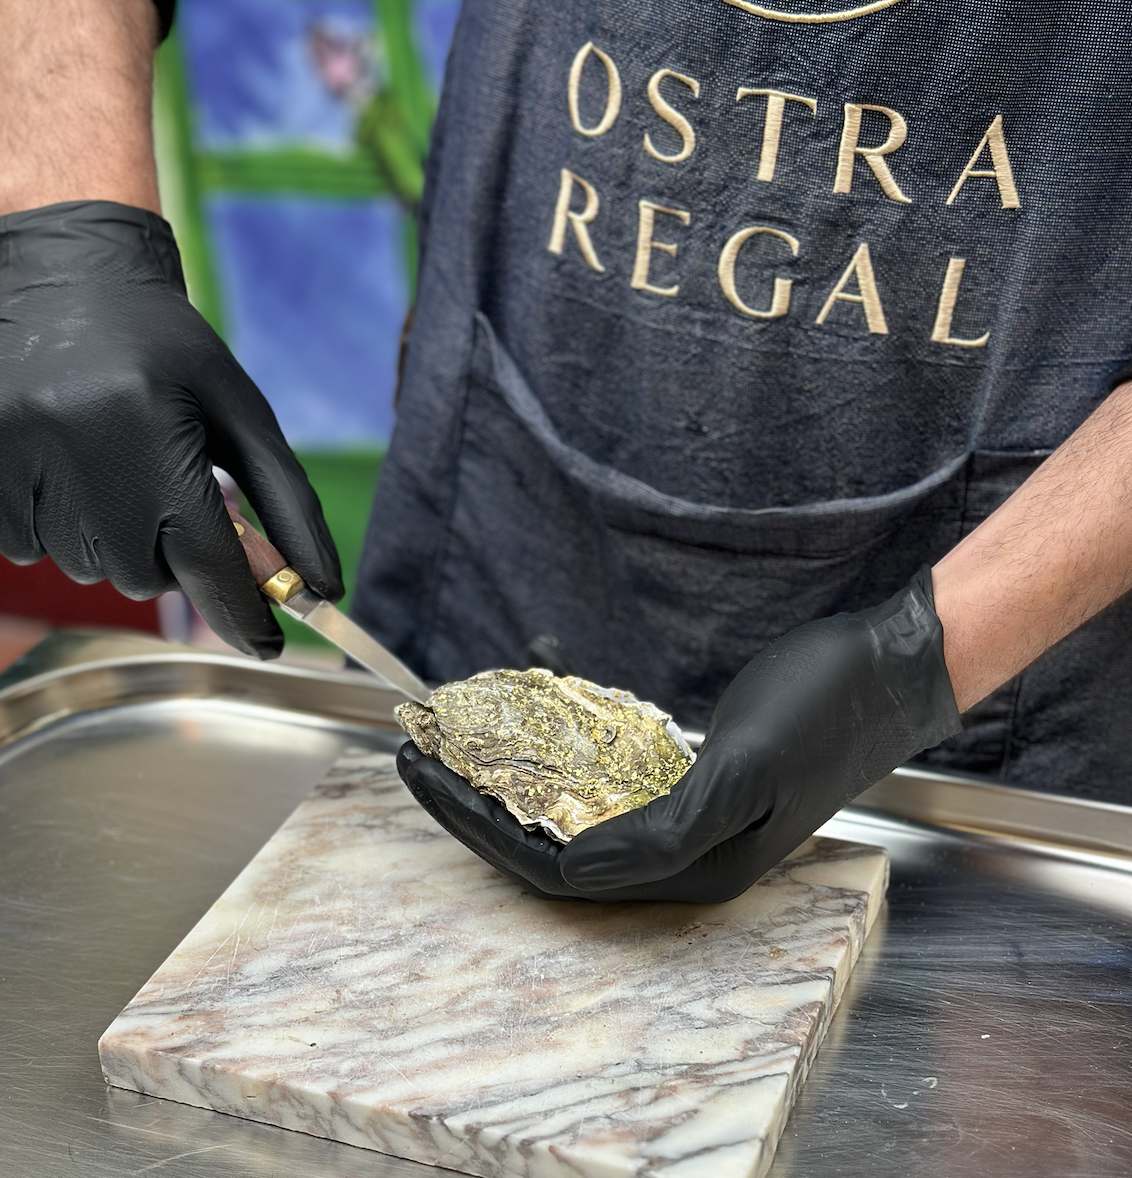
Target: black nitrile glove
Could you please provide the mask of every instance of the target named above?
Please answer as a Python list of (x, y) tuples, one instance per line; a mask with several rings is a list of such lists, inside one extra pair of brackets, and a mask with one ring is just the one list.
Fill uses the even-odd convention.
[(243, 489), (274, 543), (316, 591), (336, 601), (343, 593), (338, 559), (318, 501), (262, 394), (187, 299), (177, 248), (168, 223), (150, 212), (109, 202), (70, 202), (0, 217), (0, 553), (22, 565), (50, 555), (67, 575), (86, 584), (106, 578), (126, 596), (142, 600), (181, 586), (221, 638), (248, 653), (273, 658), (282, 648), (282, 634), (253, 580), (211, 469), (214, 463), (230, 472)]
[(721, 697), (698, 759), (668, 795), (582, 832), (566, 846), (525, 830), (498, 804), (474, 790), (466, 781), (410, 744), (402, 749), (397, 765), (409, 789), (439, 823), (499, 870), (542, 895), (614, 901), (640, 899), (718, 902), (740, 894), (858, 794), (911, 756), (959, 731), (959, 716), (944, 659), (942, 627), (933, 606), (930, 572), (925, 566), (908, 587), (883, 605), (855, 614), (842, 614), (800, 626), (771, 644), (744, 668)]

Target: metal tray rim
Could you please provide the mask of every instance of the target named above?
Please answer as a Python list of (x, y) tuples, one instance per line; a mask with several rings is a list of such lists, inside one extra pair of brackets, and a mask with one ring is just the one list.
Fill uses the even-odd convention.
[[(239, 701), (371, 729), (400, 731), (392, 710), (402, 697), (361, 672), (329, 670), (258, 661), (238, 655), (196, 650), (145, 637), (64, 632), (51, 636), (0, 677), (0, 750), (78, 715), (145, 702), (182, 699)], [(1027, 789), (993, 779), (911, 765), (899, 768), (855, 799), (850, 810), (879, 812), (930, 826), (1093, 860), (1098, 856), (1123, 870), (1132, 868), (1132, 806)]]

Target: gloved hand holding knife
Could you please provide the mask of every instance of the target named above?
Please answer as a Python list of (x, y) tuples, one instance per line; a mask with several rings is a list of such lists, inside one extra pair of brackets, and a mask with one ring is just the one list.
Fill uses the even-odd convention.
[(86, 583), (107, 579), (126, 596), (141, 599), (181, 586), (219, 636), (238, 649), (266, 658), (278, 656), (284, 640), (270, 609), (253, 585), (211, 468), (215, 462), (231, 473), (307, 582), (333, 601), (344, 593), (337, 555), (314, 491), (259, 390), (187, 298), (177, 248), (167, 222), (149, 211), (104, 201), (67, 202), (0, 217), (0, 369), (0, 553), (19, 564), (49, 556), (73, 579)]
[(305, 584), (304, 580), (267, 538), (260, 533), (234, 508), (229, 507), (228, 512), (243, 549), (255, 583), (263, 594), (297, 620), (301, 621), (364, 667), (394, 690), (421, 704), (427, 703), (431, 691), (412, 671), (324, 597)]

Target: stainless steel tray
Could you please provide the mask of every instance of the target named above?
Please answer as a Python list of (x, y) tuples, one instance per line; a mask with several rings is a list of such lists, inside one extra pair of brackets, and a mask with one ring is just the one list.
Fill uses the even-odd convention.
[[(68, 635), (53, 637), (0, 679), (0, 1176), (161, 1174), (164, 1178), (306, 1175), (333, 1178), (428, 1174), (428, 1167), (104, 1087), (94, 1046), (99, 1034), (342, 750), (351, 747), (394, 749), (400, 740), (390, 711), (397, 698), (359, 675), (312, 671), (188, 651), (151, 640)], [(828, 834), (887, 845), (894, 867), (887, 908), (869, 941), (780, 1146), (771, 1176), (1126, 1176), (1132, 1166), (1132, 809), (1026, 792), (938, 773), (899, 771), (829, 823)]]

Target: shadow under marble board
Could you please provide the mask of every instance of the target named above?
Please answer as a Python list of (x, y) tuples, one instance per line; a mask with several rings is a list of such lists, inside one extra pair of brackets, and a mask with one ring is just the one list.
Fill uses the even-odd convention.
[(127, 1006), (99, 1041), (103, 1071), (113, 1085), (489, 1178), (630, 1178), (758, 1178), (768, 1167), (788, 1114), (882, 901), (889, 871), (883, 848), (813, 839), (741, 897), (719, 906), (538, 901), (501, 877), (434, 824), (401, 785), (389, 755), (370, 755), (339, 761)]

